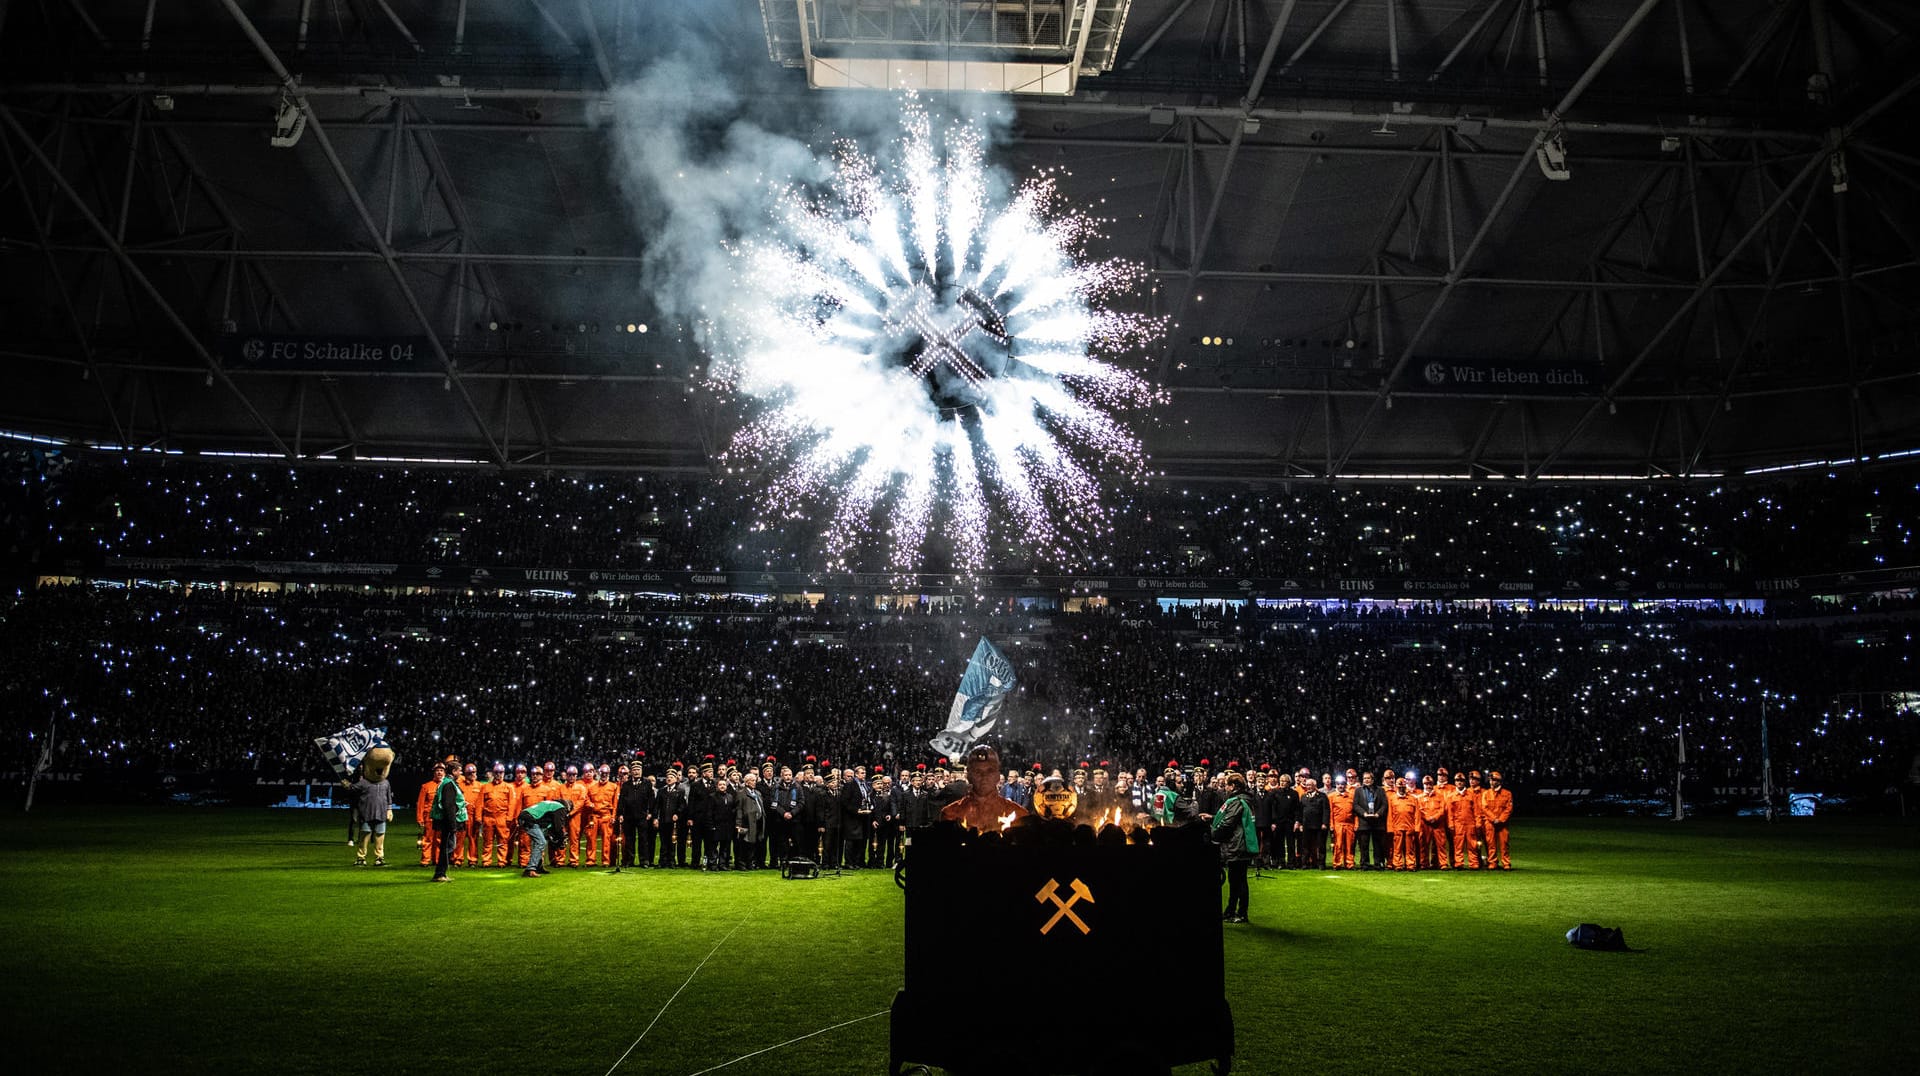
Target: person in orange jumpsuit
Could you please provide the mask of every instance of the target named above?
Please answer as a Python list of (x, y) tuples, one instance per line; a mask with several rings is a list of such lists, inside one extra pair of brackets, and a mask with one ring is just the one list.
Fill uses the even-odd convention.
[(493, 767), (490, 781), (482, 786), (482, 796), (478, 816), (481, 820), (482, 844), (479, 861), (481, 865), (506, 866), (510, 858), (511, 825), (517, 815), (518, 791), (515, 785), (509, 782), (504, 763), (496, 762)]
[[(521, 811), (537, 803), (560, 798), (558, 783), (551, 779), (550, 770), (544, 772), (537, 764), (530, 770), (528, 786), (521, 790), (522, 800), (519, 806)], [(523, 832), (521, 836), (522, 863), (531, 855), (531, 837)], [(549, 850), (549, 857), (557, 862), (558, 848)]]
[(1447, 829), (1447, 792), (1444, 786), (1436, 784), (1434, 776), (1428, 775), (1422, 778), (1421, 804), (1420, 865), (1429, 868), (1447, 869), (1450, 836)]
[(566, 783), (562, 786), (560, 798), (569, 804), (568, 835), (565, 862), (568, 867), (580, 867), (580, 844), (584, 819), (583, 814), (588, 798), (587, 785), (581, 780), (578, 767), (570, 765), (566, 769)]
[(1420, 803), (1406, 778), (1399, 778), (1389, 791), (1387, 828), (1391, 845), (1391, 869), (1409, 871), (1418, 869), (1418, 847), (1420, 828)]
[(1513, 809), (1512, 791), (1503, 787), (1501, 773), (1493, 771), (1488, 775), (1489, 787), (1481, 794), (1481, 811), (1485, 840), (1485, 860), (1487, 869), (1497, 868), (1504, 871), (1511, 870), (1508, 841), (1509, 824)]
[(1481, 862), (1475, 846), (1481, 832), (1481, 798), (1480, 775), (1478, 771), (1470, 771), (1468, 775), (1468, 787), (1457, 792), (1449, 806), (1449, 826), (1453, 836), (1453, 866), (1457, 869), (1479, 869)]
[(516, 764), (514, 768), (514, 778), (511, 785), (514, 795), (509, 822), (511, 829), (508, 850), (508, 866), (518, 866), (524, 863), (530, 852), (531, 837), (519, 829), (519, 815), (522, 810), (538, 801), (533, 795), (533, 786), (528, 777), (528, 767), (524, 764)]
[(589, 788), (589, 860), (597, 866), (611, 866), (615, 863), (614, 834), (620, 785), (611, 779), (611, 772), (603, 767), (596, 782)]
[(483, 784), (480, 780), (477, 765), (472, 762), (467, 762), (457, 784), (466, 802), (468, 821), (460, 827), (455, 861), (456, 865), (475, 866), (483, 865), (480, 855), (480, 846), (482, 830), (481, 813), (483, 793)]
[(1335, 786), (1328, 794), (1333, 842), (1333, 869), (1348, 870), (1354, 869), (1355, 835), (1356, 830), (1353, 812), (1352, 786), (1354, 778), (1350, 770), (1349, 777)]
[(435, 793), (445, 774), (445, 763), (435, 763), (432, 778), (421, 786), (416, 801), (416, 821), (421, 826), (422, 834), (420, 840), (421, 866), (432, 866), (438, 836), (431, 815), (432, 801)]
[[(576, 844), (580, 847), (575, 865), (593, 865), (592, 840), (595, 820), (592, 815), (592, 801), (599, 782), (595, 766), (589, 763), (580, 768), (579, 779), (569, 781), (569, 802), (574, 804), (575, 786), (579, 788), (579, 797), (572, 816), (579, 819)], [(575, 771), (569, 767), (570, 778)]]

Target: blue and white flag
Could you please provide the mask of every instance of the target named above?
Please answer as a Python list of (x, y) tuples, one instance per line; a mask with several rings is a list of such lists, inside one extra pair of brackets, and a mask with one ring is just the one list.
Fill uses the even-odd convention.
[(1006, 657), (990, 641), (981, 638), (968, 664), (949, 714), (947, 727), (930, 741), (934, 750), (956, 761), (962, 760), (970, 746), (984, 738), (996, 723), (1007, 696), (1016, 686), (1015, 670)]
[(356, 724), (329, 736), (315, 738), (315, 742), (341, 780), (345, 780), (360, 768), (366, 754), (374, 747), (386, 746), (384, 726), (371, 728), (363, 724)]

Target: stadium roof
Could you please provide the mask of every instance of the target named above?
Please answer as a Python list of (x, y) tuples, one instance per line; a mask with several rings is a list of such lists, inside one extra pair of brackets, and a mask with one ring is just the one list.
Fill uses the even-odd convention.
[[(1061, 166), (1066, 194), (1110, 222), (1110, 251), (1148, 265), (1155, 285), (1138, 302), (1175, 323), (1165, 345), (1129, 360), (1171, 390), (1145, 437), (1157, 467), (1173, 477), (1266, 481), (1372, 475), (1499, 477), (1730, 475), (1811, 460), (1871, 459), (1920, 448), (1919, 94), (1920, 10), (1896, 0), (1618, 0), (1538, 5), (1522, 0), (999, 0), (733, 0), (723, 3), (196, 0), (188, 5), (72, 0), (62, 5), (0, 4), (0, 256), (6, 368), (0, 430), (113, 444), (300, 457), (467, 460), (513, 466), (705, 470), (739, 416), (693, 387), (702, 358), (642, 286), (648, 239), (621, 192), (608, 133), (608, 90), (694, 36), (715, 46), (712, 80), (746, 88), (749, 111), (821, 142), (819, 99), (874, 90), (809, 88), (809, 57), (919, 65), (899, 79), (970, 79), (992, 64), (1071, 69), (1073, 87), (1024, 82), (1004, 162), (1016, 172)], [(416, 340), (417, 359), (403, 370), (253, 361), (234, 341), (358, 336)]]

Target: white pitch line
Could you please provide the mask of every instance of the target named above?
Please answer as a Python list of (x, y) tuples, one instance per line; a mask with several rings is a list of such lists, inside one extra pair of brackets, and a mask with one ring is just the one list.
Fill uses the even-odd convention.
[(639, 1036), (607, 1071), (607, 1076), (611, 1075), (627, 1058), (657, 1023), (667, 1010), (717, 951), (748, 921), (744, 917), (709, 952), (663, 1005)]
[(887, 1015), (891, 1010), (882, 1010), (875, 1013), (849, 1020), (796, 1037), (696, 1072), (689, 1076), (703, 1076), (743, 1061), (837, 1029)]

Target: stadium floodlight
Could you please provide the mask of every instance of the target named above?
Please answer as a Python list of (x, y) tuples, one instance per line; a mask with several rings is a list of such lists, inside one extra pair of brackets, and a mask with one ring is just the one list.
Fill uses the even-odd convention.
[(1004, 21), (990, 3), (953, 4), (977, 10), (985, 19), (928, 18), (925, 0), (864, 0), (855, 19), (818, 0), (762, 0), (761, 9), (770, 59), (786, 67), (804, 69), (810, 88), (934, 92), (987, 92), (1071, 97), (1083, 77), (1097, 76), (1113, 67), (1132, 0), (1034, 0), (1016, 20)]
[(270, 139), (270, 145), (276, 148), (291, 148), (299, 142), (307, 125), (306, 111), (290, 97), (282, 96), (277, 107), (273, 133)]
[(1546, 179), (1553, 181), (1565, 181), (1571, 178), (1564, 138), (1560, 131), (1556, 130), (1535, 151), (1536, 159), (1542, 173)]

